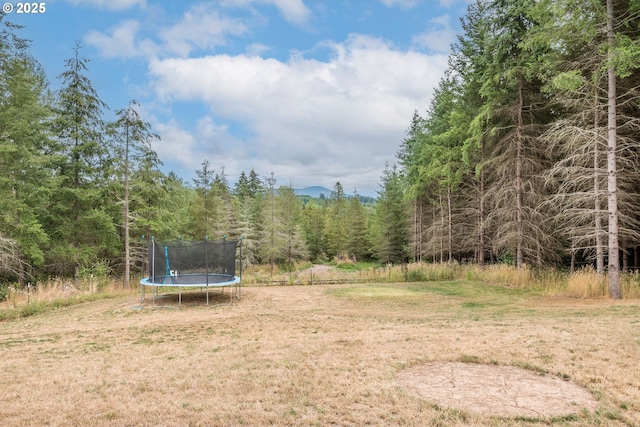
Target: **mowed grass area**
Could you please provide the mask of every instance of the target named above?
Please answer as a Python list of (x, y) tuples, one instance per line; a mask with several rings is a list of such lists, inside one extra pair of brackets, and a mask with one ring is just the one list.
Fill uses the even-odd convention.
[[(636, 300), (580, 299), (551, 296), (535, 290), (464, 280), (407, 283), (244, 287), (241, 300), (231, 306), (205, 307), (199, 294), (184, 295), (181, 309), (150, 308), (150, 296), (141, 308), (137, 294), (67, 306), (31, 317), (0, 323), (0, 419), (3, 426), (51, 425), (56, 426), (266, 426), (396, 426), (632, 426), (640, 424), (640, 302)], [(585, 387), (600, 401), (596, 412), (581, 411), (555, 418), (498, 418), (440, 406), (420, 398), (403, 388), (396, 377), (406, 368), (437, 361), (457, 361), (521, 367), (546, 376), (557, 376)], [(220, 302), (228, 302), (228, 295), (215, 295)]]

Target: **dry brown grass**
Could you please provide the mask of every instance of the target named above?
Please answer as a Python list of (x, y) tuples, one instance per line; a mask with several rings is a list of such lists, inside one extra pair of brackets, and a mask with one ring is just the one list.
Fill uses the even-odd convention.
[[(317, 265), (312, 268), (303, 268), (293, 272), (278, 271), (277, 266), (272, 272), (268, 266), (254, 266), (244, 273), (242, 282), (248, 285), (354, 283), (386, 283), (447, 280), (478, 280), (512, 287), (537, 289), (549, 295), (562, 296), (577, 298), (608, 298), (608, 284), (606, 276), (597, 274), (593, 268), (585, 268), (568, 273), (553, 269), (535, 270), (527, 266), (520, 269), (504, 264), (489, 265), (481, 267), (476, 265), (463, 265), (455, 263), (434, 264), (428, 263), (414, 263), (407, 265), (395, 265), (387, 267), (373, 267), (362, 269), (341, 269), (326, 265)], [(624, 299), (640, 299), (640, 272), (627, 272), (621, 274), (621, 291)]]
[[(9, 293), (7, 296), (7, 302), (11, 305), (18, 306), (23, 305), (29, 302), (48, 301), (48, 302), (62, 298), (71, 298), (99, 294), (107, 294), (112, 295), (122, 293), (128, 293), (132, 291), (130, 289), (124, 290), (121, 282), (110, 280), (94, 280), (90, 279), (76, 282), (72, 280), (57, 278), (53, 278), (33, 285), (30, 284), (18, 290), (13, 287), (9, 288)], [(133, 289), (137, 289), (137, 285)]]
[[(185, 295), (182, 309), (151, 309), (149, 300), (141, 307), (136, 294), (62, 308), (49, 313), (0, 324), (0, 388), (3, 396), (0, 417), (4, 426), (48, 425), (99, 426), (151, 425), (166, 426), (291, 426), (390, 426), (457, 426), (638, 425), (640, 421), (640, 373), (636, 364), (640, 357), (640, 309), (637, 302), (556, 297), (520, 288), (484, 284), (476, 281), (453, 282), (251, 287), (243, 288), (243, 299), (228, 307), (204, 308), (200, 294)], [(522, 367), (547, 376), (559, 376), (584, 387), (599, 399), (596, 412), (580, 411), (562, 418), (499, 418), (435, 405), (416, 396), (400, 384), (397, 376), (407, 368), (438, 361), (458, 361)]]

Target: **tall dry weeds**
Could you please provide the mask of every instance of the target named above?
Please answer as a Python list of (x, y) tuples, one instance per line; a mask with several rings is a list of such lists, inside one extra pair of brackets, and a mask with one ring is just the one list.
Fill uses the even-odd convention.
[[(482, 266), (453, 263), (411, 263), (413, 264), (372, 267), (364, 269), (344, 269), (327, 266), (313, 270), (306, 268), (292, 272), (282, 272), (276, 268), (272, 275), (267, 267), (254, 266), (243, 274), (243, 284), (248, 286), (255, 285), (276, 285), (350, 283), (383, 283), (460, 280), (482, 281), (512, 287), (538, 289), (549, 295), (564, 296), (576, 298), (600, 298), (608, 296), (606, 276), (599, 275), (591, 268), (585, 268), (569, 273), (554, 268), (536, 269), (527, 266), (519, 269), (513, 266), (501, 264)], [(628, 272), (621, 275), (622, 290), (623, 298), (630, 299), (640, 298), (640, 274)]]
[(568, 275), (566, 291), (566, 296), (577, 298), (593, 298), (606, 297), (608, 294), (606, 276), (598, 273), (591, 267), (587, 267), (575, 271)]
[(13, 308), (21, 307), (28, 304), (35, 303), (50, 303), (54, 301), (58, 301), (72, 299), (81, 299), (93, 295), (116, 295), (129, 294), (138, 290), (137, 286), (134, 286), (130, 289), (124, 289), (121, 281), (111, 280), (99, 282), (92, 278), (80, 280), (75, 283), (71, 280), (60, 278), (51, 278), (45, 281), (34, 283), (29, 283), (26, 287), (20, 288), (11, 286), (7, 287), (8, 293), (5, 301), (0, 304), (0, 309)]

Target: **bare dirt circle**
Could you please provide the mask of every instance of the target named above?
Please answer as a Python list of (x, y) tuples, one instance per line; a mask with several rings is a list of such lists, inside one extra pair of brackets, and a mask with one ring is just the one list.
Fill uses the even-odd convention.
[(397, 377), (400, 384), (420, 397), (442, 406), (466, 410), (488, 415), (510, 417), (514, 416), (547, 417), (575, 414), (582, 410), (595, 411), (598, 401), (586, 390), (570, 382), (554, 376), (542, 376), (528, 370), (511, 366), (485, 365), (459, 362), (449, 363), (441, 362), (412, 367), (401, 372)]

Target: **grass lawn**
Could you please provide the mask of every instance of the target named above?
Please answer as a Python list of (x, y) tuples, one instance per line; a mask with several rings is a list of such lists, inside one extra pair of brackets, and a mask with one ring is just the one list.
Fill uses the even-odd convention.
[[(539, 292), (473, 281), (447, 281), (392, 284), (244, 287), (241, 300), (230, 306), (204, 307), (201, 294), (184, 295), (181, 309), (150, 308), (150, 295), (141, 307), (137, 295), (87, 302), (22, 319), (0, 323), (0, 419), (3, 426), (49, 425), (64, 426), (117, 426), (136, 425), (188, 426), (283, 425), (308, 426), (467, 426), (640, 426), (640, 304), (637, 300), (579, 299), (546, 296)], [(430, 363), (455, 362), (505, 367), (519, 367), (546, 378), (558, 378), (584, 388), (598, 400), (595, 410), (577, 410), (561, 416), (498, 416), (446, 406), (416, 395), (398, 379), (410, 370)], [(217, 295), (221, 302), (228, 302), (228, 295)]]

